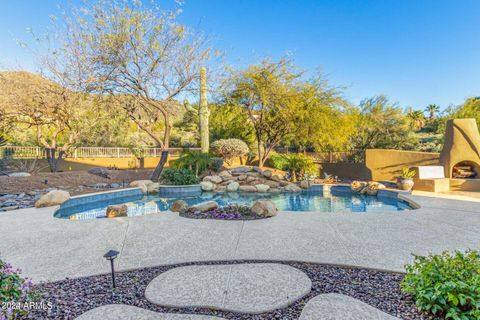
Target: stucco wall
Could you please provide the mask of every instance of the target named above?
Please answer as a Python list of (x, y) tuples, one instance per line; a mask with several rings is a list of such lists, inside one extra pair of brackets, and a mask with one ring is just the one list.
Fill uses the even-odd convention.
[(393, 181), (401, 172), (402, 168), (429, 165), (439, 165), (439, 153), (418, 152), (393, 150), (389, 149), (367, 149), (365, 156), (365, 165), (371, 173), (371, 180), (386, 180)]
[(321, 163), (320, 166), (320, 172), (322, 179), (325, 173), (332, 175), (337, 176), (341, 179), (350, 179), (371, 180), (371, 174), (367, 167), (362, 163)]

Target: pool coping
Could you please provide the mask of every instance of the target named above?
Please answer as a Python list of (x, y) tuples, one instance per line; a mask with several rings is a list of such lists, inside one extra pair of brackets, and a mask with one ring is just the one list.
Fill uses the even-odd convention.
[[(53, 217), (59, 219), (68, 219), (65, 217), (57, 217), (56, 215), (58, 211), (79, 205), (84, 205), (106, 200), (111, 200), (124, 198), (150, 194), (148, 193), (144, 193), (140, 187), (131, 187), (127, 188), (119, 189), (89, 193), (70, 197), (70, 199), (55, 207)], [(412, 195), (410, 191), (406, 191), (395, 189), (387, 188), (379, 190), (379, 195), (375, 196), (398, 199), (407, 203), (411, 210), (415, 210), (421, 208), (420, 204), (409, 198), (408, 195)], [(315, 186), (320, 186), (325, 187), (326, 185), (330, 191), (332, 187), (350, 188), (350, 184), (312, 184), (308, 189), (302, 189), (302, 191), (310, 189)], [(97, 196), (102, 197), (102, 195), (113, 195), (112, 197), (108, 197), (104, 199), (95, 199)], [(88, 201), (76, 203), (76, 200), (88, 199), (89, 198), (94, 198), (90, 201)], [(173, 187), (196, 187), (201, 185), (186, 185), (184, 186), (170, 186)], [(393, 211), (386, 209), (384, 213), (389, 213)], [(318, 211), (303, 211), (306, 212), (320, 212)], [(216, 193), (226, 193), (224, 192), (213, 192)], [(73, 222), (78, 220), (69, 220)], [(69, 204), (72, 200), (73, 204)], [(125, 217), (129, 219), (133, 217)], [(285, 192), (283, 190), (279, 193)], [(120, 196), (115, 196), (117, 194)]]

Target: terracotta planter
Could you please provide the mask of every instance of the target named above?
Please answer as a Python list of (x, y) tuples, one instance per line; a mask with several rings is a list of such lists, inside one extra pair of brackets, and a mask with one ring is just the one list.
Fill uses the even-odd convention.
[(397, 187), (401, 190), (406, 190), (408, 191), (412, 189), (414, 185), (413, 179), (409, 178), (398, 178), (397, 183)]

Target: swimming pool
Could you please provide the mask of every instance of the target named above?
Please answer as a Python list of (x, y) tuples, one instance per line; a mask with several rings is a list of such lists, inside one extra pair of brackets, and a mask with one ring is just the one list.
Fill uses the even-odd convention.
[(67, 202), (58, 209), (54, 217), (76, 220), (84, 220), (104, 218), (107, 205), (126, 203), (128, 207), (128, 216), (138, 216), (168, 210), (173, 202), (180, 199), (184, 200), (190, 205), (212, 200), (217, 202), (221, 206), (234, 203), (250, 205), (258, 199), (265, 198), (272, 200), (280, 211), (302, 211), (325, 212), (342, 212), (358, 214), (365, 213), (386, 212), (396, 211), (400, 212), (411, 208), (407, 202), (392, 196), (365, 196), (353, 194), (349, 188), (343, 187), (334, 187), (330, 189), (314, 188), (297, 193), (289, 192), (271, 193), (202, 193), (197, 195), (174, 198), (169, 198), (158, 195), (147, 195), (137, 194), (116, 198), (73, 205)]

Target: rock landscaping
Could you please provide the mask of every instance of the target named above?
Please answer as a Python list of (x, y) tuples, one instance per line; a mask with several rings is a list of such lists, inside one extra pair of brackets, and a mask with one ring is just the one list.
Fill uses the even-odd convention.
[(273, 174), (271, 170), (263, 170), (258, 167), (251, 167), (244, 166), (230, 169), (226, 169), (218, 173), (210, 174), (204, 177), (203, 178), (201, 184), (203, 191), (226, 192), (234, 192), (238, 191), (243, 192), (259, 192), (263, 193), (268, 192), (279, 192), (283, 191), (294, 192), (298, 192), (302, 190), (299, 186), (286, 180), (283, 178)]
[(222, 207), (218, 207), (215, 201), (209, 201), (209, 202), (202, 204), (190, 207), (190, 208), (181, 212), (180, 211), (180, 215), (187, 218), (202, 219), (234, 220), (252, 220), (265, 218), (270, 216), (268, 215), (256, 214), (250, 207), (242, 205), (233, 204)]
[(250, 207), (245, 205), (231, 204), (220, 208), (216, 201), (209, 201), (201, 203), (188, 207), (188, 204), (182, 200), (178, 200), (173, 203), (170, 209), (173, 212), (179, 212), (181, 216), (189, 218), (202, 219), (238, 220), (251, 220), (272, 217), (277, 215), (278, 210), (273, 202), (267, 199), (259, 199)]
[(378, 182), (372, 181), (367, 182), (363, 181), (353, 181), (351, 184), (351, 190), (355, 192), (361, 194), (365, 194), (371, 196), (376, 196), (379, 190), (384, 189), (387, 187), (385, 185)]
[[(272, 311), (255, 314), (222, 311), (204, 307), (167, 307), (154, 304), (145, 297), (147, 286), (157, 277), (172, 269), (185, 266), (226, 265), (235, 265), (239, 263), (269, 263), (273, 261), (218, 261), (220, 262), (192, 263), (146, 268), (123, 272), (117, 272), (116, 277), (117, 288), (112, 292), (110, 274), (86, 277), (36, 285), (34, 288), (39, 295), (38, 301), (50, 301), (53, 305), (52, 310), (41, 310), (33, 311), (25, 318), (30, 319), (72, 319), (94, 308), (111, 304), (122, 304), (137, 307), (155, 312), (182, 314), (198, 314), (221, 317), (227, 319), (237, 319), (241, 320), (254, 319), (258, 320), (277, 319), (299, 319), (302, 312), (311, 300), (324, 294), (331, 294), (344, 295), (362, 302), (389, 315), (403, 319), (434, 319), (417, 311), (414, 300), (400, 291), (399, 285), (403, 278), (402, 274), (358, 268), (354, 268), (299, 262), (276, 262), (301, 270), (311, 281), (311, 289), (308, 294), (289, 305)], [(311, 304), (305, 313), (305, 317), (309, 314), (314, 306)], [(234, 281), (241, 281), (237, 276)]]
[(30, 176), (23, 175), (19, 176), (0, 176), (0, 183), (1, 187), (0, 196), (0, 212), (26, 208), (34, 206), (35, 202), (42, 196), (53, 190), (57, 189), (67, 191), (72, 195), (77, 195), (127, 187), (130, 182), (136, 179), (145, 179), (151, 175), (151, 170), (109, 170), (102, 168), (97, 168), (108, 172), (109, 178), (86, 171), (78, 171), (50, 173), (42, 173)]

